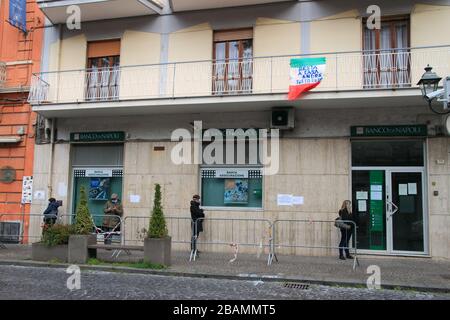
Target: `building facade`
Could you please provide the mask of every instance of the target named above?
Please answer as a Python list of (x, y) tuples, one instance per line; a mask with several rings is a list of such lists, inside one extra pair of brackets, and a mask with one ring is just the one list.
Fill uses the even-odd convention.
[[(45, 28), (42, 72), (34, 75), (29, 100), (36, 112), (47, 120), (48, 142), (36, 146), (33, 189), (43, 196), (33, 199), (32, 212), (41, 213), (49, 196), (63, 200), (63, 213), (69, 216), (75, 211), (81, 185), (89, 189), (89, 204), (92, 214), (101, 216), (108, 194), (118, 193), (124, 204), (125, 217), (149, 217), (152, 205), (154, 183), (161, 183), (165, 215), (189, 218), (189, 202), (193, 194), (199, 193), (210, 221), (202, 236), (205, 240), (230, 239), (239, 243), (260, 241), (264, 245), (272, 235), (279, 252), (293, 254), (331, 254), (335, 251), (319, 248), (337, 245), (337, 230), (331, 223), (313, 222), (334, 220), (344, 199), (351, 199), (358, 219), (358, 248), (366, 253), (430, 257), (449, 259), (450, 206), (450, 140), (443, 132), (444, 117), (431, 112), (416, 85), (429, 63), (441, 77), (450, 76), (450, 36), (443, 30), (450, 30), (450, 3), (446, 1), (382, 1), (380, 29), (367, 28), (369, 1), (238, 1), (225, 8), (221, 1), (128, 1), (79, 2), (81, 29), (68, 25), (67, 9), (74, 1), (39, 1), (39, 5), (53, 26)], [(177, 164), (172, 157), (178, 141), (173, 141), (173, 132), (179, 128), (192, 133), (208, 129), (271, 129), (279, 116), (289, 119), (279, 138), (279, 167), (276, 174), (265, 175), (261, 160), (250, 161), (256, 150), (247, 146), (244, 159), (228, 165), (208, 162)], [(297, 100), (288, 101), (290, 60), (304, 57), (326, 57), (326, 73), (320, 85)], [(231, 228), (226, 219), (279, 220), (274, 234), (264, 226), (237, 225)], [(191, 232), (186, 227), (169, 227), (172, 237), (180, 239)], [(126, 239), (137, 239), (140, 227), (125, 224)], [(204, 141), (201, 148), (192, 147), (192, 154), (200, 155), (212, 145)], [(235, 198), (228, 195), (238, 189), (241, 193)], [(217, 245), (211, 250), (230, 250)], [(228, 158), (229, 150), (219, 157)]]
[[(32, 182), (36, 117), (27, 101), (31, 84), (31, 74), (40, 70), (44, 17), (35, 1), (2, 1), (0, 4), (0, 142), (0, 234), (4, 236), (3, 240), (18, 240), (16, 236), (21, 233), (27, 234), (31, 201), (30, 192), (24, 192), (23, 186)], [(1, 216), (5, 213), (9, 216)]]

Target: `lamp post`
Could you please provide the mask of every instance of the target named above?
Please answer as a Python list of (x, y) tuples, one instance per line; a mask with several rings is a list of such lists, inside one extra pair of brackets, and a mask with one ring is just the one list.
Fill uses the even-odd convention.
[[(438, 85), (442, 78), (438, 76), (435, 72), (432, 72), (432, 67), (429, 65), (426, 66), (425, 71), (420, 80), (417, 84), (421, 88), (423, 98), (428, 102), (430, 108), (434, 113), (441, 114), (445, 114), (450, 113), (449, 105), (448, 93), (450, 89), (450, 77), (447, 77), (444, 82), (444, 89), (438, 90)], [(436, 99), (436, 100), (443, 103), (443, 111), (438, 111), (433, 108), (432, 101)]]

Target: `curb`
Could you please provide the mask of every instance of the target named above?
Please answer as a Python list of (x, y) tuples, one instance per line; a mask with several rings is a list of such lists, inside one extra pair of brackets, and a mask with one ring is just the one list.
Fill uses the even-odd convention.
[[(204, 274), (184, 272), (174, 271), (164, 271), (149, 269), (143, 269), (127, 267), (100, 265), (79, 265), (80, 269), (84, 270), (138, 274), (150, 275), (183, 277), (213, 279), (221, 279), (247, 281), (282, 282), (290, 282), (315, 285), (334, 286), (357, 288), (366, 287), (366, 283), (340, 280), (326, 280), (304, 279), (293, 277), (287, 277), (264, 275), (251, 274), (241, 275), (211, 274)], [(390, 283), (381, 285), (381, 289), (392, 290), (417, 291), (427, 293), (450, 293), (450, 288), (414, 286)], [(56, 263), (33, 261), (29, 260), (25, 261), (21, 260), (0, 260), (0, 265), (9, 266), (38, 267), (59, 268), (66, 268), (72, 264), (67, 263)]]

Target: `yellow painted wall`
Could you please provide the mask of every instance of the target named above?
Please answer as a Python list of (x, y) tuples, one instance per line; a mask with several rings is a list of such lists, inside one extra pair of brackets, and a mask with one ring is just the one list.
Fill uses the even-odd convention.
[(411, 47), (422, 46), (450, 45), (450, 5), (434, 5), (416, 4), (411, 14)]
[(254, 57), (296, 54), (300, 53), (300, 48), (301, 44), (300, 40), (301, 32), (301, 28), (300, 23), (295, 23), (291, 21), (263, 18), (258, 18), (256, 21), (256, 25), (254, 28), (254, 41), (253, 39), (254, 53)]
[(199, 63), (187, 63), (168, 66), (167, 88), (168, 92), (172, 92), (178, 96), (208, 95), (211, 91), (211, 83), (212, 65), (210, 61), (213, 57), (213, 31), (209, 23), (205, 23), (199, 25), (177, 31), (169, 35), (168, 62), (182, 62), (191, 61), (208, 60), (207, 62)]
[[(126, 30), (121, 41), (121, 66), (143, 65), (156, 64), (160, 63), (161, 35), (156, 33), (141, 32)], [(160, 75), (160, 66), (140, 66), (134, 67), (122, 68), (120, 82), (120, 95), (121, 99), (133, 98), (134, 99), (159, 95)]]
[[(411, 47), (435, 46), (444, 45), (450, 45), (450, 5), (433, 5), (417, 4), (414, 8), (411, 14)], [(411, 63), (412, 82), (416, 84), (424, 72), (424, 68), (428, 63), (432, 66), (434, 71), (442, 76), (448, 75), (449, 70), (450, 48), (443, 48), (441, 49), (433, 49), (431, 54), (430, 49), (413, 49)]]
[[(335, 52), (358, 51), (362, 50), (362, 23), (358, 10), (352, 10), (311, 22), (311, 38), (310, 49), (311, 53)], [(324, 55), (327, 59), (327, 64), (325, 77), (320, 86), (314, 90), (330, 89), (334, 88), (339, 89), (356, 89), (361, 87), (361, 68), (362, 62), (360, 54), (345, 54), (338, 57), (334, 55)], [(336, 79), (336, 74), (340, 76)]]
[[(59, 62), (57, 57), (50, 57), (50, 67), (54, 68), (57, 64), (60, 71), (75, 70), (81, 70), (76, 72), (67, 72), (56, 74), (50, 74), (48, 80), (50, 84), (50, 88), (59, 88), (59, 90), (50, 90), (50, 100), (55, 100), (61, 102), (72, 101), (76, 101), (84, 98), (84, 86), (86, 74), (82, 70), (86, 69), (87, 40), (84, 34), (67, 38), (62, 41), (60, 47)], [(52, 55), (58, 52), (57, 46), (60, 44), (53, 44), (51, 52)]]
[[(301, 28), (300, 23), (293, 23), (292, 21), (263, 18), (258, 18), (254, 30), (254, 38), (253, 42), (254, 50), (254, 57), (260, 57), (299, 54), (301, 49)], [(254, 78), (253, 83), (253, 92), (267, 92), (272, 85), (272, 91), (285, 91), (289, 84), (289, 58), (277, 58), (273, 59), (267, 58), (254, 59), (253, 74)]]

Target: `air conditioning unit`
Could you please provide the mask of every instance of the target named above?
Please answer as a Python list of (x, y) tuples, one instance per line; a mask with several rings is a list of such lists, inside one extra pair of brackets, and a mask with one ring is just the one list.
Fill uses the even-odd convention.
[(274, 107), (276, 108), (272, 108), (271, 119), (271, 128), (284, 130), (293, 129), (295, 126), (295, 109), (292, 107)]
[(0, 243), (12, 243), (16, 244), (20, 243), (20, 222), (11, 222), (7, 221), (9, 222), (0, 222)]

